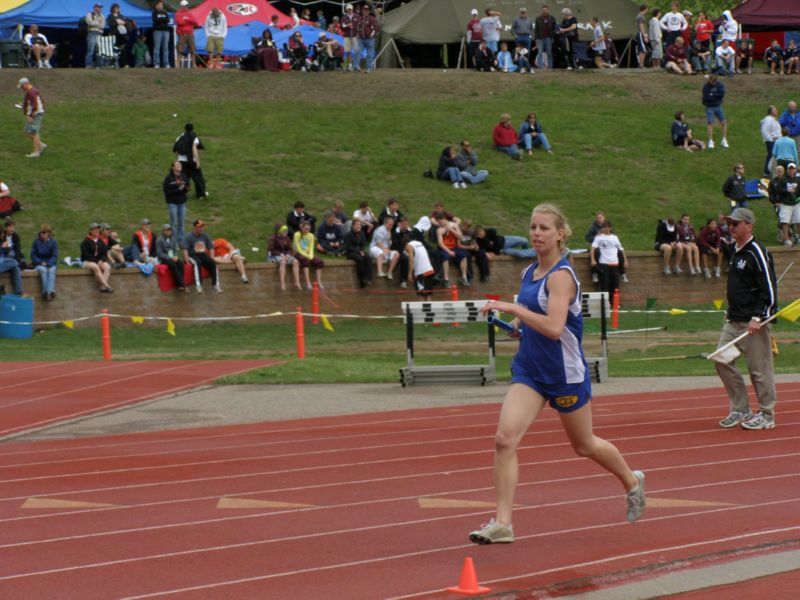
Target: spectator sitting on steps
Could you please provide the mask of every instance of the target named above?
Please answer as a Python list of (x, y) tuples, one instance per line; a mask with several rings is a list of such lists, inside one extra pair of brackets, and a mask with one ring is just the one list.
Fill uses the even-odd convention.
[(394, 220), (390, 217), (386, 217), (382, 226), (375, 229), (369, 251), (376, 264), (378, 277), (385, 277), (390, 280), (394, 277), (394, 270), (398, 263), (399, 259), (399, 253), (391, 249), (392, 230), (394, 225)]
[(296, 259), (292, 247), (292, 240), (289, 236), (289, 229), (286, 225), (280, 224), (275, 225), (275, 233), (270, 238), (268, 242), (268, 262), (277, 263), (279, 272), (281, 291), (285, 291), (286, 267), (289, 264), (292, 268), (295, 284), (298, 289), (302, 290), (299, 277), (299, 267), (300, 263)]
[(306, 282), (307, 290), (313, 289), (310, 279), (310, 268), (314, 266), (316, 273), (316, 281), (320, 289), (323, 289), (321, 274), (324, 267), (324, 262), (319, 258), (315, 256), (315, 251), (316, 241), (311, 229), (312, 225), (309, 221), (304, 221), (301, 225), (299, 231), (295, 232), (293, 239), (293, 250), (301, 268)]
[(100, 237), (100, 225), (97, 223), (90, 223), (88, 234), (81, 244), (81, 260), (84, 268), (93, 274), (99, 285), (99, 291), (102, 293), (113, 293), (114, 289), (109, 286), (109, 279), (111, 272), (111, 267), (107, 258), (107, 247)]
[(344, 251), (343, 237), (340, 226), (336, 222), (336, 216), (330, 211), (325, 213), (322, 224), (318, 227), (316, 238), (316, 250), (322, 254), (337, 256), (343, 255)]
[(223, 238), (218, 238), (213, 241), (214, 246), (214, 255), (213, 259), (216, 264), (234, 264), (239, 274), (242, 284), (249, 284), (249, 280), (246, 273), (245, 266), (246, 258), (241, 254), (240, 250), (236, 249), (229, 241)]
[[(664, 263), (663, 271), (664, 275), (669, 275), (674, 272), (676, 274), (682, 273), (682, 269), (679, 267), (683, 254), (683, 246), (678, 242), (675, 221), (673, 217), (669, 217), (658, 222), (655, 240), (655, 250), (662, 254)], [(670, 260), (674, 252), (675, 260), (674, 268), (670, 269)]]
[(184, 237), (183, 243), (184, 261), (193, 266), (196, 290), (198, 294), (203, 293), (202, 282), (202, 268), (205, 267), (210, 273), (214, 290), (218, 293), (222, 292), (218, 277), (218, 271), (213, 256), (214, 247), (211, 239), (205, 231), (205, 223), (200, 219), (193, 221), (193, 230)]
[(182, 254), (180, 250), (180, 246), (174, 233), (171, 224), (164, 224), (162, 227), (162, 234), (157, 238), (155, 243), (156, 249), (156, 256), (160, 264), (165, 265), (171, 273), (174, 279), (179, 292), (187, 292), (184, 277), (184, 263), (181, 258)]

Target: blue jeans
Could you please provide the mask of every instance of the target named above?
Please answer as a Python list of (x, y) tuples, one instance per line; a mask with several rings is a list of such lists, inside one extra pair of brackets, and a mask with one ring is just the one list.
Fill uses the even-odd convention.
[(22, 282), (21, 271), (17, 262), (13, 259), (5, 257), (0, 257), (0, 273), (10, 272), (15, 295), (22, 295)]
[(492, 53), (496, 56), (498, 48), (498, 41), (496, 40), (490, 40), (492, 41), (487, 40), (487, 46), (491, 51), (492, 49)]
[(85, 66), (88, 67), (94, 66), (94, 56), (98, 40), (101, 34), (97, 32), (88, 32), (86, 39), (87, 47), (87, 51), (85, 59)]
[(462, 181), (462, 175), (460, 171), (455, 167), (449, 167), (441, 174), (440, 178), (444, 180), (448, 180), (454, 183)]
[(34, 268), (38, 272), (41, 281), (42, 293), (55, 293), (55, 283), (57, 267), (55, 266), (49, 266), (38, 265)]
[(701, 58), (697, 56), (693, 56), (690, 60), (693, 70), (697, 72), (705, 72), (710, 70), (709, 60)]
[[(536, 39), (537, 47), (539, 51), (536, 58), (536, 65), (541, 68), (544, 67), (553, 67), (552, 54), (552, 38)], [(543, 60), (546, 54), (548, 60)]]
[(504, 245), (502, 251), (503, 254), (520, 258), (532, 258), (536, 257), (536, 252), (529, 245), (528, 241), (523, 237), (506, 235), (504, 238)]
[(523, 68), (532, 71), (532, 69), (530, 63), (528, 59), (524, 57), (523, 57), (518, 60), (517, 60), (515, 64), (520, 70), (520, 72)]
[(534, 147), (542, 146), (544, 149), (549, 151), (551, 147), (545, 133), (540, 133), (535, 136), (529, 133), (525, 133), (520, 141), (526, 150), (530, 150)]
[(170, 66), (169, 53), (169, 49), (170, 31), (163, 31), (155, 30), (153, 34), (154, 47), (153, 52), (153, 58), (154, 66), (161, 66), (166, 67)]
[(772, 157), (773, 149), (775, 142), (765, 142), (766, 150), (766, 157), (764, 165), (763, 174), (766, 176), (770, 176), (769, 164)]
[(721, 73), (732, 78), (734, 74), (734, 59), (732, 58), (726, 61), (721, 60), (718, 56), (716, 60), (717, 65), (717, 69), (721, 71)]
[(489, 174), (487, 170), (479, 170), (474, 174), (470, 173), (466, 171), (461, 171), (460, 174), (462, 178), (471, 184), (475, 184), (483, 182), (487, 178)]
[(366, 49), (366, 67), (367, 73), (375, 69), (375, 38), (359, 38), (359, 44), (357, 58), (359, 62), (362, 54)]
[(520, 151), (516, 145), (510, 146), (495, 146), (495, 149), (500, 152), (505, 153), (513, 157), (518, 156)]
[[(522, 44), (527, 48), (529, 55), (531, 50), (532, 44), (532, 38), (528, 35), (524, 35), (522, 36), (517, 36), (515, 40), (517, 44)], [(513, 48), (512, 51), (513, 53)]]
[(168, 203), (168, 207), (170, 222), (171, 226), (179, 244), (183, 242), (184, 232), (184, 225), (186, 210), (186, 203), (176, 204)]

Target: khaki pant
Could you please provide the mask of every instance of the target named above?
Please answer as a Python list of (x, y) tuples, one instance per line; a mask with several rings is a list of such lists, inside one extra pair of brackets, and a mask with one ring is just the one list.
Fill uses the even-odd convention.
[[(771, 324), (762, 325), (759, 331), (744, 338), (735, 345), (745, 357), (751, 381), (754, 387), (760, 411), (767, 418), (774, 419), (774, 408), (776, 401), (776, 392), (774, 380), (773, 359), (771, 344)], [(729, 397), (730, 411), (744, 413), (751, 412), (747, 389), (743, 376), (734, 361), (728, 364), (715, 363), (716, 369)], [(749, 324), (738, 322), (726, 322), (720, 335), (718, 348), (746, 332)]]

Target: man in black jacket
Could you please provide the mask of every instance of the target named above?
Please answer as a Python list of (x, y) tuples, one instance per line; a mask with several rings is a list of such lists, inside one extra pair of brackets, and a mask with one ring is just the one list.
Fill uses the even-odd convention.
[(547, 69), (553, 67), (553, 61), (552, 46), (556, 31), (556, 22), (553, 16), (549, 12), (549, 6), (543, 6), (540, 15), (535, 19), (534, 35), (538, 51), (536, 61), (538, 68)]
[(775, 426), (774, 411), (776, 400), (771, 343), (771, 325), (764, 322), (777, 311), (777, 285), (772, 257), (763, 245), (755, 240), (752, 234), (755, 218), (753, 212), (745, 208), (737, 208), (726, 218), (735, 244), (729, 266), (727, 292), (728, 311), (718, 344), (718, 348), (745, 333), (749, 333), (736, 346), (745, 355), (750, 378), (754, 387), (759, 406), (759, 412), (755, 414), (751, 412), (746, 384), (742, 375), (735, 365), (735, 358), (726, 363), (717, 362), (715, 366), (729, 397), (730, 414), (718, 424), (725, 429), (740, 425), (746, 429), (770, 429)]
[(747, 195), (745, 189), (746, 181), (744, 177), (744, 165), (738, 162), (733, 169), (733, 173), (725, 182), (722, 187), (722, 192), (730, 201), (731, 209), (740, 208), (747, 208)]

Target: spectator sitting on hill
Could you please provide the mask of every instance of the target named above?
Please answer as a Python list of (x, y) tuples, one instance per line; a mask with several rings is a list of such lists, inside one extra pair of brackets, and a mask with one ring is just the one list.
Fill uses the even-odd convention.
[(673, 145), (680, 148), (691, 152), (705, 150), (705, 144), (693, 137), (693, 133), (684, 120), (684, 111), (679, 111), (675, 113), (675, 119), (672, 124), (671, 132)]
[(329, 211), (324, 214), (323, 221), (317, 230), (316, 239), (316, 249), (319, 253), (337, 256), (343, 255), (344, 251), (343, 237), (340, 226), (336, 224), (336, 218), (332, 212)]
[(518, 68), (520, 73), (523, 74), (527, 73), (534, 74), (534, 71), (531, 65), (529, 57), (530, 55), (530, 50), (521, 42), (517, 42), (513, 55), (513, 59), (514, 65)]
[(747, 74), (752, 74), (752, 69), (755, 52), (755, 40), (751, 38), (740, 40), (741, 43), (737, 45), (735, 49), (736, 57), (736, 73), (741, 73), (746, 69)]
[[(655, 250), (662, 254), (664, 264), (663, 271), (664, 275), (669, 275), (674, 272), (676, 274), (682, 273), (682, 269), (679, 267), (683, 254), (683, 246), (677, 241), (677, 233), (674, 219), (671, 217), (658, 222), (655, 240)], [(670, 259), (674, 252), (675, 256), (675, 263), (672, 269), (670, 267)]]
[(23, 38), (24, 43), (30, 50), (36, 63), (37, 68), (41, 68), (52, 69), (50, 61), (55, 51), (55, 46), (48, 41), (47, 37), (40, 32), (37, 24), (30, 24), (29, 31)]
[(19, 202), (11, 196), (10, 188), (0, 179), (0, 218), (4, 218), (10, 216), (13, 212), (21, 210), (22, 208)]
[(247, 276), (245, 267), (246, 257), (242, 256), (240, 250), (235, 248), (229, 241), (223, 238), (218, 238), (213, 240), (214, 255), (213, 259), (216, 264), (234, 264), (240, 276), (240, 281), (244, 284), (249, 284), (249, 280)]
[(496, 56), (498, 69), (505, 73), (511, 73), (516, 72), (518, 68), (514, 61), (514, 60), (506, 42), (501, 42), (500, 49)]
[(80, 249), (80, 257), (83, 267), (93, 274), (100, 287), (99, 290), (102, 293), (113, 293), (114, 289), (109, 286), (109, 279), (111, 272), (111, 267), (107, 258), (107, 247), (100, 237), (100, 225), (97, 223), (90, 223), (88, 234), (81, 244)]
[(148, 66), (149, 49), (147, 43), (147, 38), (145, 34), (140, 33), (131, 48), (131, 55), (133, 59), (133, 63), (134, 68), (144, 68)]
[(703, 46), (700, 40), (695, 39), (689, 49), (689, 58), (693, 71), (697, 73), (709, 73), (712, 69), (711, 49), (707, 46)]
[(391, 198), (387, 201), (387, 205), (382, 209), (378, 218), (378, 222), (381, 223), (385, 222), (386, 217), (390, 217), (394, 220), (395, 224), (399, 224), (401, 217), (402, 219), (403, 214), (400, 210), (400, 202), (393, 198)]
[(16, 231), (16, 224), (12, 219), (7, 218), (4, 223), (4, 228), (6, 236), (6, 256), (15, 260), (21, 269), (27, 269), (28, 267), (25, 261), (24, 254), (22, 250), (22, 245), (20, 237)]
[(202, 267), (210, 272), (214, 290), (218, 293), (223, 292), (219, 283), (219, 275), (213, 256), (214, 246), (210, 237), (205, 231), (205, 223), (200, 219), (193, 221), (193, 230), (186, 235), (183, 242), (184, 261), (193, 267), (196, 290), (198, 294), (203, 293), (202, 282)]
[(542, 130), (541, 125), (537, 118), (535, 113), (532, 112), (527, 115), (526, 119), (520, 126), (517, 137), (519, 145), (523, 146), (529, 155), (532, 155), (533, 148), (541, 146), (546, 152), (552, 154), (552, 149), (546, 134)]
[(462, 237), (459, 225), (452, 222), (444, 227), (439, 227), (436, 232), (439, 252), (442, 262), (442, 276), (444, 287), (449, 288), (449, 266), (451, 263), (459, 269), (460, 275), (458, 283), (466, 287), (470, 285), (468, 277), (468, 253), (457, 246)]
[(724, 183), (722, 187), (722, 192), (730, 201), (730, 205), (732, 210), (739, 207), (747, 208), (746, 181), (744, 177), (744, 165), (741, 163), (736, 163), (733, 168), (733, 173)]
[(721, 44), (715, 49), (716, 71), (729, 77), (733, 77), (735, 70), (735, 58), (736, 52), (730, 45), (729, 40), (723, 40)]
[(768, 72), (772, 75), (776, 75), (776, 69), (782, 76), (784, 73), (784, 54), (782, 49), (778, 40), (773, 40), (769, 47), (765, 51), (763, 57), (764, 63), (769, 66), (770, 71)]
[(133, 234), (129, 252), (130, 261), (138, 265), (151, 263), (155, 262), (156, 257), (155, 238), (151, 230), (151, 224), (150, 220), (145, 218), (141, 220), (139, 228)]
[(486, 40), (481, 40), (473, 56), (473, 63), (476, 70), (486, 72), (495, 72), (498, 65), (497, 60), (493, 51), (488, 46)]
[(478, 159), (477, 155), (468, 140), (463, 140), (460, 145), (460, 151), (456, 154), (455, 159), (456, 166), (460, 171), (462, 178), (471, 184), (481, 183), (488, 177), (489, 173), (487, 170), (477, 169)]
[(798, 164), (798, 156), (797, 145), (795, 141), (790, 135), (790, 131), (785, 125), (781, 129), (781, 137), (774, 143), (772, 153), (777, 165), (783, 166), (785, 170), (790, 163)]
[(325, 32), (321, 32), (318, 38), (314, 44), (314, 61), (320, 70), (339, 70), (341, 65), (341, 54), (339, 45), (335, 38), (328, 39)]
[(22, 284), (21, 270), (17, 260), (8, 254), (12, 251), (12, 245), (11, 241), (7, 236), (4, 228), (0, 228), (0, 273), (10, 273), (14, 294), (19, 296), (23, 295)]
[(300, 230), (296, 232), (293, 237), (293, 249), (297, 260), (305, 278), (307, 289), (309, 290), (313, 289), (310, 278), (310, 268), (314, 267), (316, 272), (315, 274), (317, 283), (319, 288), (323, 289), (321, 274), (324, 267), (324, 262), (319, 258), (315, 256), (315, 248), (316, 242), (315, 237), (311, 230), (311, 224), (308, 220), (301, 224)]
[(362, 201), (359, 203), (359, 207), (353, 214), (353, 221), (358, 220), (362, 221), (362, 229), (369, 240), (373, 233), (374, 228), (377, 226), (378, 222), (373, 212), (369, 206), (368, 201)]
[(356, 267), (356, 272), (360, 288), (364, 288), (372, 284), (372, 264), (368, 250), (366, 237), (362, 229), (362, 221), (354, 221), (350, 230), (344, 238), (344, 249), (346, 257), (354, 262)]
[(279, 272), (281, 291), (285, 291), (286, 267), (289, 264), (292, 268), (295, 284), (298, 289), (302, 290), (299, 277), (299, 261), (296, 260), (292, 247), (292, 240), (289, 236), (289, 229), (286, 225), (280, 224), (276, 224), (274, 235), (269, 238), (268, 245), (268, 262), (277, 263)]
[(316, 223), (316, 217), (310, 214), (305, 211), (305, 204), (301, 200), (294, 203), (293, 211), (288, 214), (286, 220), (286, 224), (289, 230), (289, 237), (293, 236), (300, 229), (300, 225), (304, 222), (307, 221), (311, 223), (311, 228), (313, 229)]
[(262, 70), (273, 72), (278, 72), (280, 69), (280, 57), (270, 29), (266, 27), (263, 31), (261, 36), (255, 46), (255, 51), (258, 57), (258, 62)]
[(509, 155), (515, 160), (521, 160), (521, 155), (517, 146), (518, 142), (517, 132), (513, 128), (511, 124), (511, 116), (507, 112), (501, 115), (499, 123), (494, 128), (492, 134), (493, 143), (496, 150)]
[(800, 51), (794, 39), (791, 39), (788, 44), (784, 52), (784, 65), (786, 74), (791, 74), (794, 68), (795, 73), (800, 74)]
[(592, 17), (591, 21), (593, 32), (593, 40), (589, 45), (592, 51), (594, 64), (599, 69), (610, 68), (614, 66), (604, 61), (604, 55), (607, 48), (605, 40), (605, 35), (597, 17)]
[(701, 273), (699, 255), (699, 251), (697, 243), (697, 238), (694, 230), (690, 223), (690, 217), (686, 214), (682, 214), (680, 221), (676, 224), (677, 240), (682, 246), (687, 259), (689, 270), (689, 274), (693, 276)]
[(287, 47), (290, 57), (292, 60), (292, 69), (305, 72), (307, 69), (307, 65), (308, 49), (303, 39), (301, 31), (296, 31), (289, 39)]
[(40, 277), (41, 283), (41, 296), (43, 301), (53, 300), (56, 296), (55, 291), (55, 286), (58, 258), (58, 245), (52, 234), (52, 228), (47, 224), (42, 224), (39, 229), (39, 233), (37, 239), (33, 242), (31, 250), (31, 265), (36, 270)]
[(392, 233), (394, 222), (391, 217), (386, 217), (382, 226), (374, 230), (369, 251), (376, 264), (378, 277), (385, 277), (390, 280), (394, 277), (393, 272), (399, 260), (399, 253), (391, 249)]
[(448, 145), (442, 151), (440, 155), (436, 173), (437, 179), (448, 181), (452, 183), (453, 188), (458, 189), (465, 189), (469, 186), (463, 180), (460, 170), (457, 165), (456, 160), (457, 151), (455, 147)]
[(722, 249), (721, 236), (717, 223), (715, 219), (709, 219), (704, 227), (700, 231), (698, 238), (698, 245), (703, 268), (703, 273), (706, 279), (711, 279), (711, 271), (709, 265), (709, 256), (714, 263), (713, 272), (715, 278), (721, 278), (721, 267), (724, 256)]
[(604, 220), (598, 233), (593, 240), (590, 255), (590, 262), (593, 269), (597, 268), (599, 274), (600, 290), (608, 293), (610, 299), (613, 295), (614, 291), (620, 289), (620, 259), (627, 267), (627, 259), (624, 254), (624, 249), (618, 237), (612, 233), (612, 225), (610, 221)]
[(174, 236), (172, 227), (169, 223), (162, 226), (162, 234), (155, 240), (156, 256), (160, 264), (165, 265), (171, 273), (174, 279), (179, 292), (187, 292), (184, 277), (184, 263), (180, 256), (182, 256), (177, 238)]
[(673, 72), (679, 74), (692, 74), (692, 69), (687, 54), (683, 38), (679, 35), (673, 44), (668, 46), (665, 51), (666, 59), (666, 63), (665, 67), (668, 72)]
[(347, 215), (344, 211), (344, 203), (340, 200), (335, 200), (331, 211), (334, 216), (334, 221), (341, 229), (343, 235), (349, 232), (352, 223)]

